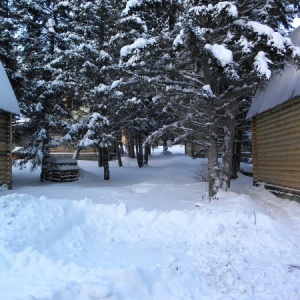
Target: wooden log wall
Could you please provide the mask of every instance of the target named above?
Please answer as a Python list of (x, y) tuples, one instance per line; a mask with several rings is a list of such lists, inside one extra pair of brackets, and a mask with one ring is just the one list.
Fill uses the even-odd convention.
[(300, 190), (300, 97), (286, 103), (271, 111), (254, 118), (252, 125), (253, 156), (254, 168), (253, 172), (254, 182), (264, 182), (267, 184), (293, 189)]
[(0, 111), (0, 186), (4, 184), (6, 184), (10, 190), (12, 187), (12, 158), (11, 151), (12, 133), (12, 129), (11, 114), (6, 113), (2, 111)]

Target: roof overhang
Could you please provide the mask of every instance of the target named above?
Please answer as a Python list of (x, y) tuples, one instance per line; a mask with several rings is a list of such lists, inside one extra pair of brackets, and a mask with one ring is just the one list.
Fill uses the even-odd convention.
[[(264, 82), (256, 92), (252, 101), (252, 103), (247, 115), (247, 119), (250, 119), (262, 113), (278, 106), (292, 99), (300, 97), (300, 69), (296, 65), (292, 64), (287, 64), (284, 69), (280, 72), (273, 75), (269, 81)], [(288, 35), (295, 46), (300, 46), (300, 26)]]
[(10, 113), (15, 114), (20, 114), (20, 108), (12, 87), (5, 70), (1, 62), (0, 63), (0, 110)]

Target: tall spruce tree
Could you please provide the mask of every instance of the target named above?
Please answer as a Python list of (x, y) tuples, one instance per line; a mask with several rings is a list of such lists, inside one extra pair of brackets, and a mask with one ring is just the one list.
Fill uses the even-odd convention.
[(158, 84), (157, 78), (159, 77), (170, 57), (169, 50), (172, 45), (170, 34), (174, 29), (177, 15), (178, 5), (177, 1), (143, 1), (135, 2), (129, 1), (124, 8), (116, 25), (117, 33), (110, 41), (110, 45), (118, 50), (119, 54), (115, 61), (113, 71), (118, 74), (120, 78), (116, 88), (123, 94), (123, 103), (120, 107), (118, 113), (123, 116), (123, 120), (122, 125), (127, 136), (128, 150), (130, 156), (134, 158), (134, 147), (137, 155), (138, 166), (141, 167), (148, 161), (149, 143), (146, 142), (143, 149), (143, 144), (149, 134), (164, 124), (163, 120), (171, 118), (166, 109), (165, 85)]
[(19, 98), (20, 102), (21, 111), (26, 120), (20, 128), (22, 134), (24, 147), (20, 151), (23, 158), (20, 162), (21, 166), (29, 160), (32, 160), (32, 169), (42, 164), (45, 157), (49, 155), (50, 147), (54, 147), (58, 145), (59, 137), (68, 127), (66, 120), (69, 115), (65, 104), (70, 88), (73, 84), (67, 76), (64, 68), (56, 65), (56, 59), (60, 57), (62, 52), (68, 47), (63, 39), (62, 35), (67, 29), (69, 14), (69, 7), (66, 2), (43, 0), (36, 1), (34, 2), (21, 0), (15, 3), (14, 8), (19, 21), (20, 31), (20, 40), (19, 54), (21, 66), (20, 70), (23, 77), (22, 96)]
[(12, 1), (5, 0), (1, 0), (0, 3), (0, 60), (4, 66), (14, 90), (18, 98), (18, 92), (20, 84), (20, 76), (18, 73), (18, 65), (17, 54), (16, 50), (18, 43), (16, 36), (18, 30), (17, 21), (14, 15), (13, 5)]
[(73, 67), (73, 74), (76, 78), (76, 97), (79, 102), (79, 106), (74, 114), (74, 120), (70, 130), (63, 140), (64, 142), (75, 141), (76, 145), (77, 153), (82, 149), (92, 147), (98, 149), (99, 159), (99, 166), (104, 166), (104, 180), (110, 179), (109, 173), (108, 156), (109, 148), (113, 142), (113, 132), (115, 129), (114, 125), (116, 118), (114, 114), (115, 110), (115, 103), (119, 96), (115, 96), (113, 91), (111, 91), (111, 77), (106, 73), (106, 69), (110, 64), (112, 60), (110, 55), (107, 51), (106, 43), (109, 38), (111, 29), (113, 26), (115, 18), (115, 9), (110, 1), (80, 1), (74, 0), (72, 8), (72, 25), (73, 31), (68, 38), (74, 40), (72, 44), (73, 49), (65, 53), (66, 57), (62, 61), (68, 61)]
[[(134, 77), (142, 73), (150, 85), (163, 86), (165, 90), (163, 98), (167, 98), (168, 108), (175, 112), (177, 121), (165, 125), (162, 130), (155, 132), (152, 137), (160, 136), (167, 131), (176, 131), (178, 136), (177, 141), (181, 139), (191, 139), (202, 145), (208, 154), (209, 162), (209, 195), (213, 197), (220, 187), (226, 189), (230, 186), (236, 113), (240, 103), (252, 95), (260, 82), (269, 79), (273, 70), (280, 69), (288, 59), (297, 59), (298, 52), (289, 39), (282, 36), (284, 26), (288, 26), (289, 22), (299, 11), (299, 4), (295, 1), (237, 1), (233, 2), (225, 1), (199, 1), (196, 6), (194, 1), (185, 1), (179, 8), (181, 14), (175, 26), (174, 34), (177, 28), (178, 35), (173, 40), (173, 50), (165, 37), (173, 37), (169, 27), (167, 33), (159, 26), (160, 32), (155, 36), (151, 30), (142, 32), (131, 44), (126, 47), (126, 58), (125, 65)], [(125, 11), (128, 15), (129, 11), (144, 10), (144, 14), (139, 12), (141, 23), (147, 29), (152, 27), (146, 26), (143, 17), (150, 14), (149, 6), (161, 6), (161, 15), (168, 12), (167, 8), (155, 1), (145, 1), (133, 2), (129, 1)], [(161, 56), (157, 55), (161, 40), (165, 42)], [(156, 66), (158, 61), (160, 73), (153, 76)], [(220, 166), (218, 157), (221, 153), (222, 163)]]
[[(295, 58), (300, 54), (288, 38), (283, 37), (279, 32), (279, 28), (288, 24), (293, 15), (297, 12), (298, 7), (292, 5), (294, 1), (279, 2), (259, 1), (238, 1), (234, 2), (220, 1), (214, 1), (208, 4), (204, 1), (199, 1), (199, 5), (189, 8), (182, 21), (183, 29), (181, 37), (189, 51), (191, 57), (199, 69), (198, 73), (202, 82), (199, 91), (202, 89), (203, 96), (201, 102), (204, 108), (203, 115), (208, 122), (204, 125), (208, 128), (209, 178), (209, 195), (213, 197), (219, 188), (229, 189), (233, 166), (232, 162), (235, 124), (237, 109), (242, 100), (252, 95), (260, 82), (269, 79), (273, 70), (280, 69), (287, 60)], [(222, 139), (222, 164), (219, 166), (218, 153), (218, 143)]]
[[(289, 58), (298, 60), (299, 52), (283, 34), (283, 29), (287, 27), (293, 17), (299, 13), (299, 3), (295, 1), (200, 1), (195, 5), (195, 1), (128, 1), (125, 6), (119, 1), (61, 1), (39, 0), (34, 3), (22, 0), (13, 5), (19, 19), (21, 69), (24, 85), (21, 101), (22, 112), (28, 119), (23, 128), (31, 137), (23, 151), (27, 159), (33, 159), (33, 166), (40, 164), (49, 152), (49, 147), (57, 145), (56, 135), (60, 136), (69, 130), (65, 140), (77, 137), (79, 149), (88, 139), (93, 145), (108, 148), (112, 136), (119, 136), (124, 129), (136, 137), (139, 154), (141, 142), (149, 132), (153, 133), (148, 141), (167, 135), (176, 137), (174, 141), (190, 140), (202, 145), (209, 154), (209, 193), (212, 197), (220, 187), (229, 188), (231, 179), (233, 142), (236, 113), (241, 102), (252, 95), (258, 84), (270, 77), (273, 70), (280, 69)], [(75, 110), (76, 121), (68, 122), (69, 115), (66, 103)], [(218, 156), (222, 152), (223, 163), (219, 164)], [(85, 108), (82, 112), (79, 107)]]

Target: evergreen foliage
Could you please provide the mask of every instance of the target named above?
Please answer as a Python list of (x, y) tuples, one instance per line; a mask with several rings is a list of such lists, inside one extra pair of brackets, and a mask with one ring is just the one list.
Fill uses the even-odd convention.
[[(237, 116), (251, 97), (259, 84), (271, 77), (273, 72), (281, 69), (288, 60), (299, 61), (300, 52), (285, 35), (293, 18), (299, 15), (300, 4), (295, 0), (273, 1), (246, 0), (228, 1), (130, 0), (126, 2), (110, 0), (71, 0), (67, 1), (43, 0), (31, 1), (22, 0), (18, 1), (1, 1), (0, 14), (1, 21), (0, 59), (4, 61), (12, 79), (18, 63), (22, 81), (17, 86), (22, 113), (26, 120), (19, 130), (26, 138), (21, 152), (24, 157), (20, 164), (33, 160), (33, 167), (40, 165), (49, 153), (49, 149), (64, 143), (74, 145), (78, 150), (92, 146), (106, 151), (114, 144), (119, 144), (120, 137), (123, 133), (127, 137), (129, 156), (137, 155), (138, 166), (142, 167), (149, 159), (143, 149), (159, 139), (171, 139), (173, 143), (192, 142), (200, 145), (207, 154), (209, 162), (209, 193), (212, 197), (219, 188), (229, 189), (233, 170), (233, 154), (235, 130)], [(109, 179), (109, 173), (106, 165), (105, 177)], [(18, 60), (15, 54), (18, 49)]]
[(1, 0), (0, 3), (0, 60), (4, 66), (16, 94), (17, 94), (19, 88), (20, 82), (20, 76), (18, 73), (17, 54), (16, 50), (18, 46), (16, 35), (18, 30), (16, 17), (15, 19), (11, 1), (5, 0)]
[(31, 159), (33, 168), (42, 164), (44, 158), (48, 156), (50, 147), (54, 147), (58, 145), (58, 136), (68, 128), (69, 111), (66, 108), (65, 104), (74, 83), (66, 76), (67, 71), (58, 64), (59, 59), (62, 53), (66, 48), (63, 38), (68, 23), (69, 7), (53, 1), (46, 1), (42, 0), (33, 2), (20, 0), (14, 4), (15, 13), (18, 18), (18, 22), (20, 33), (19, 42), (22, 44), (19, 46), (20, 68), (20, 72), (23, 78), (21, 90), (22, 92), (19, 98), (22, 115), (26, 120), (20, 130), (23, 137), (23, 141), (24, 146), (20, 151), (23, 158), (19, 163), (22, 165)]

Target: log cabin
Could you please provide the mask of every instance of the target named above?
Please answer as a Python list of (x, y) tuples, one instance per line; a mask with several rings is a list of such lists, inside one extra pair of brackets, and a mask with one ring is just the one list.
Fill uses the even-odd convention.
[(12, 116), (16, 114), (20, 114), (19, 106), (13, 90), (4, 68), (0, 61), (0, 187), (5, 185), (8, 189), (12, 189)]
[[(291, 63), (286, 65), (282, 71), (273, 76), (264, 86), (257, 90), (248, 113), (247, 118), (252, 120), (252, 146), (253, 168), (253, 183), (256, 185), (263, 183), (265, 187), (280, 196), (291, 198), (296, 200), (300, 200), (300, 70), (295, 64)], [(289, 35), (294, 45), (300, 46), (300, 26)]]

